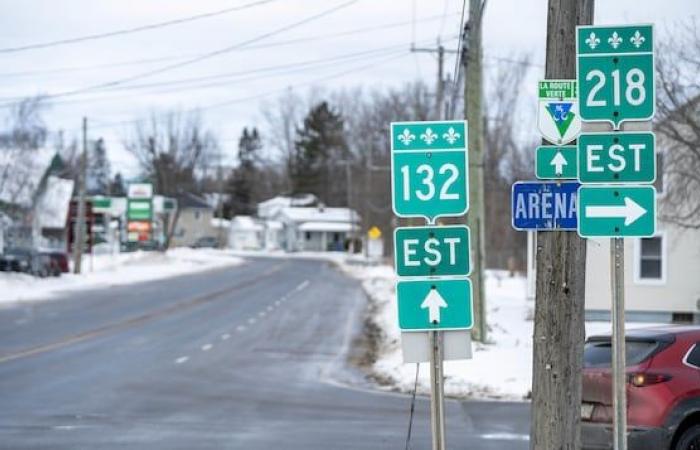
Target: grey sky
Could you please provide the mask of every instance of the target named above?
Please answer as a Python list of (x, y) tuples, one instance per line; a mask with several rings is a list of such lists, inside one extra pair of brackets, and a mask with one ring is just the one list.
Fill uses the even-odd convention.
[[(297, 85), (304, 93), (314, 80), (327, 78), (316, 84), (328, 88), (359, 85), (394, 86), (419, 78), (434, 84), (436, 66), (433, 55), (407, 53), (412, 38), (428, 46), (440, 36), (451, 46), (456, 46), (461, 0), (361, 0), (328, 16), (253, 44), (253, 48), (229, 52), (197, 63), (128, 83), (148, 86), (138, 89), (95, 92), (55, 99), (45, 118), (51, 129), (76, 133), (84, 114), (91, 120), (91, 137), (105, 136), (115, 168), (133, 172), (133, 160), (121, 149), (120, 138), (130, 126), (118, 123), (145, 117), (151, 112), (202, 107), (205, 121), (221, 134), (225, 151), (232, 153), (242, 126), (260, 124), (260, 99), (243, 100)], [(165, 28), (50, 48), (0, 54), (0, 98), (5, 99), (25, 95), (65, 92), (140, 74), (253, 38), (346, 2), (343, 0), (280, 0), (241, 11)], [(254, 2), (250, 0), (153, 0), (141, 1), (91, 0), (0, 0), (3, 13), (0, 23), (0, 47), (5, 48), (140, 26)], [(507, 57), (529, 52), (535, 65), (543, 63), (547, 6), (546, 0), (490, 0), (485, 14), (485, 57)], [(700, 0), (597, 0), (595, 23), (655, 23), (658, 38), (673, 31), (674, 24), (700, 12)], [(181, 85), (162, 86), (164, 82), (279, 66), (336, 57), (331, 64), (281, 68), (275, 73), (249, 73), (230, 78), (225, 85), (220, 78), (200, 81), (208, 87), (182, 89)], [(306, 39), (355, 29), (399, 23), (407, 24), (342, 36), (311, 40)], [(157, 58), (161, 60), (85, 70), (54, 71), (58, 69), (101, 66)], [(231, 99), (240, 101), (214, 110), (205, 107)], [(533, 81), (541, 76), (542, 69), (534, 66), (530, 77)], [(414, 3), (417, 22), (414, 30), (411, 24)], [(305, 42), (278, 45), (284, 41), (298, 39)], [(451, 71), (455, 61), (450, 56), (446, 69)], [(374, 67), (360, 69), (374, 62)]]

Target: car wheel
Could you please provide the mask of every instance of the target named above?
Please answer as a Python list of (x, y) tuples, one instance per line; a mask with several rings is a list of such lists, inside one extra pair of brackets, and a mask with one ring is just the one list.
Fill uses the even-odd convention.
[(683, 432), (673, 450), (700, 450), (700, 425), (694, 425), (689, 428)]

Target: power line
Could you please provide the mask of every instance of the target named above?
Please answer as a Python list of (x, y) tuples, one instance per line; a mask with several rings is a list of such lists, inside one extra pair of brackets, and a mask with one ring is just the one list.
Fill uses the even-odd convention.
[[(53, 98), (70, 96), (94, 90), (97, 90), (119, 85), (131, 81), (133, 81), (169, 71), (178, 68), (194, 64), (213, 57), (221, 55), (240, 48), (252, 43), (260, 41), (274, 35), (285, 32), (326, 16), (345, 8), (355, 3), (360, 0), (350, 0), (323, 11), (300, 20), (268, 32), (264, 33), (230, 46), (203, 54), (197, 57), (124, 78), (111, 81), (95, 85), (55, 94), (46, 95), (44, 98)], [(0, 106), (5, 107), (12, 105), (12, 103), (5, 103)]]
[[(174, 55), (140, 59), (109, 63), (85, 66), (75, 66), (61, 67), (44, 70), (37, 70), (10, 72), (0, 73), (0, 78), (35, 76), (77, 72), (135, 65), (148, 64), (170, 60), (183, 59), (202, 55), (198, 53), (191, 53), (187, 54)], [(384, 30), (412, 25), (412, 21), (401, 21), (356, 28), (340, 32), (324, 34), (292, 39), (276, 41), (262, 44), (245, 46), (239, 50), (248, 50), (268, 48), (310, 42), (332, 38), (341, 37), (377, 30)], [(427, 23), (442, 19), (442, 15), (434, 15), (418, 19), (415, 23)]]
[(52, 47), (69, 44), (73, 44), (91, 40), (95, 40), (145, 31), (171, 26), (222, 15), (233, 12), (247, 9), (279, 0), (259, 0), (254, 2), (224, 9), (195, 15), (177, 19), (141, 26), (101, 33), (47, 42), (14, 47), (0, 48), (0, 53), (14, 53), (28, 50), (32, 50)]
[[(452, 83), (457, 83), (457, 79), (460, 61), (463, 42), (465, 38), (464, 36), (459, 39), (455, 59), (455, 65), (452, 79)], [(458, 32), (461, 37), (462, 32), (464, 25), (464, 20), (466, 5), (466, 0), (463, 0), (462, 7), (461, 18), (460, 20)]]

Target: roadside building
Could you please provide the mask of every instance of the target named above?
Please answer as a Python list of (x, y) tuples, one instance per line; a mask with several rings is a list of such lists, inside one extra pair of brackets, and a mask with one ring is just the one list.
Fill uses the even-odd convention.
[(280, 209), (274, 219), (282, 224), (282, 238), (280, 247), (290, 252), (299, 251), (343, 251), (348, 248), (350, 240), (356, 239), (361, 235), (360, 218), (355, 211), (348, 208), (326, 207), (321, 204), (315, 207), (285, 207)]
[(214, 212), (214, 208), (203, 198), (191, 193), (183, 193), (177, 199), (177, 206), (179, 210), (177, 221), (173, 235), (171, 245), (175, 247), (180, 246), (193, 246), (200, 238), (216, 238), (216, 230), (212, 225), (212, 220)]
[(236, 216), (231, 220), (231, 224), (229, 232), (229, 246), (234, 249), (239, 250), (259, 250), (263, 248), (264, 244), (264, 233), (265, 229), (264, 225), (255, 219), (249, 216), (242, 216)]

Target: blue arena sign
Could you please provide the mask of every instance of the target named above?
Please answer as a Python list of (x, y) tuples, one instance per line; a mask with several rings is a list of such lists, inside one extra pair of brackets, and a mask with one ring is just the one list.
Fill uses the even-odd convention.
[(518, 230), (570, 230), (575, 231), (577, 227), (577, 191), (580, 185), (576, 182), (517, 182), (513, 184), (511, 198), (512, 226)]

